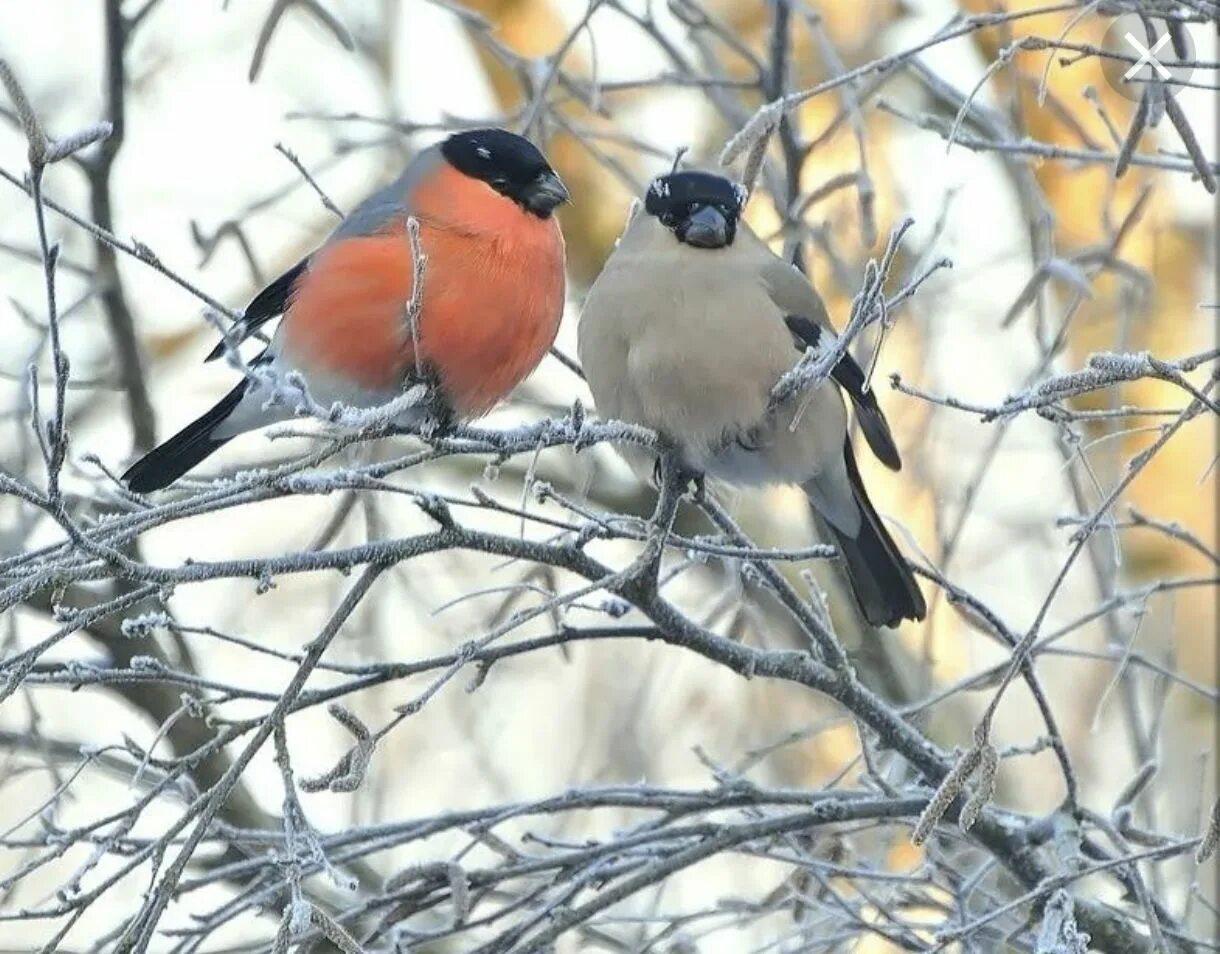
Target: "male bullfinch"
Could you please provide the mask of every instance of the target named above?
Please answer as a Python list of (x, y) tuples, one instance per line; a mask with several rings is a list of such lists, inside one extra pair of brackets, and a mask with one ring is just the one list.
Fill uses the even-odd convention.
[[(746, 190), (720, 175), (680, 170), (652, 181), (643, 204), (588, 294), (579, 322), (579, 355), (600, 416), (647, 426), (675, 442), (686, 468), (737, 484), (798, 483), (835, 538), (859, 607), (870, 625), (896, 626), (902, 619), (923, 619), (927, 608), (913, 575), (866, 495), (847, 431), (847, 413), (839, 388), (848, 392), (869, 447), (890, 469), (898, 470), (901, 462), (884, 416), (856, 361), (845, 354), (829, 379), (768, 411), (770, 393), (781, 376), (795, 365), (794, 349), (829, 347), (836, 337), (821, 299), (802, 274), (773, 253), (740, 218)], [(654, 468), (653, 456), (639, 447), (621, 446), (620, 451), (644, 479)]]
[[(242, 339), (278, 315), (284, 315), (270, 344), (252, 363), (279, 372), (299, 372), (316, 403), (367, 407), (387, 403), (416, 379), (417, 366), (435, 385), (445, 414), (467, 419), (487, 412), (535, 368), (553, 343), (561, 318), (565, 294), (564, 243), (553, 210), (570, 196), (542, 153), (526, 139), (504, 130), (488, 128), (459, 132), (420, 153), (397, 180), (366, 199), (336, 228), (323, 245), (257, 294), (245, 311), (239, 335)], [(267, 405), (272, 386), (248, 377), (201, 417), (135, 463), (123, 476), (131, 491), (146, 492), (167, 486), (238, 434), (292, 417), (291, 408)], [(413, 257), (406, 224), (411, 215), (419, 222), (419, 244), (427, 260), (417, 324), (418, 362), (407, 312), (413, 288)], [(223, 353), (223, 344), (208, 356), (209, 361)]]

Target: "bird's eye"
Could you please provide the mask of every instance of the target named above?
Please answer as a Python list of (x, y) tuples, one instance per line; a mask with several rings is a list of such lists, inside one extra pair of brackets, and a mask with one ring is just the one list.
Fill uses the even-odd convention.
[(660, 215), (660, 222), (667, 227), (672, 227), (676, 221), (676, 216), (671, 212), (665, 212)]

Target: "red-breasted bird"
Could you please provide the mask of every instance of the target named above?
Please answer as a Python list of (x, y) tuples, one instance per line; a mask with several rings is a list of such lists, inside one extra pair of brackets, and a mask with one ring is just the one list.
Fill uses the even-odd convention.
[[(923, 619), (927, 606), (912, 573), (867, 496), (847, 432), (847, 414), (840, 388), (849, 395), (868, 446), (892, 470), (902, 466), (889, 427), (859, 365), (846, 353), (827, 380), (768, 411), (772, 388), (795, 363), (794, 349), (831, 347), (836, 336), (822, 301), (803, 274), (774, 254), (739, 217), (747, 194), (740, 186), (717, 174), (682, 170), (653, 180), (643, 204), (588, 294), (578, 323), (579, 356), (600, 415), (653, 428), (677, 444), (685, 468), (738, 484), (799, 484), (829, 529), (842, 556), (857, 603), (870, 624), (895, 626), (903, 619)], [(645, 480), (654, 467), (654, 456), (639, 447), (619, 448)]]
[[(316, 403), (369, 407), (389, 402), (415, 379), (417, 366), (407, 309), (412, 294), (413, 258), (407, 230), (408, 216), (418, 220), (420, 246), (427, 259), (418, 323), (419, 366), (434, 381), (445, 413), (464, 420), (487, 412), (525, 378), (547, 354), (559, 327), (565, 297), (564, 244), (553, 210), (570, 196), (542, 153), (526, 139), (504, 130), (488, 128), (459, 132), (420, 153), (399, 178), (361, 203), (316, 250), (260, 292), (247, 307), (238, 337), (243, 339), (276, 316), (283, 315), (269, 346), (253, 362), (281, 373), (298, 372)], [(267, 407), (270, 388), (247, 377), (206, 413), (131, 466), (123, 477), (131, 491), (146, 492), (168, 486), (236, 435), (292, 417), (292, 410), (282, 405)], [(207, 359), (223, 354), (222, 344)]]

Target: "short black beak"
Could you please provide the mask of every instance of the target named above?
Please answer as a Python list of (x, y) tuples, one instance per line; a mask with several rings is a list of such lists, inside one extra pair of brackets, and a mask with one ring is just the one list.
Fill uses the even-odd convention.
[(548, 214), (557, 206), (566, 202), (570, 199), (570, 194), (561, 180), (554, 172), (549, 171), (540, 174), (534, 182), (529, 185), (525, 191), (525, 201), (530, 210), (542, 215)]
[(728, 242), (728, 224), (724, 215), (715, 206), (704, 206), (687, 218), (681, 238), (685, 243), (698, 248), (714, 249), (724, 247)]

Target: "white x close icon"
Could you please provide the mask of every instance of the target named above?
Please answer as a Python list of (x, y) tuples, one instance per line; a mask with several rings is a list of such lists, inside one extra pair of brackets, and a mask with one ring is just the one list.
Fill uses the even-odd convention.
[(1135, 75), (1146, 63), (1164, 80), (1172, 79), (1172, 75), (1154, 55), (1170, 40), (1168, 33), (1162, 35), (1150, 49), (1146, 48), (1131, 32), (1126, 32), (1125, 39), (1139, 54), (1139, 59), (1124, 75), (1124, 80), (1131, 80)]

